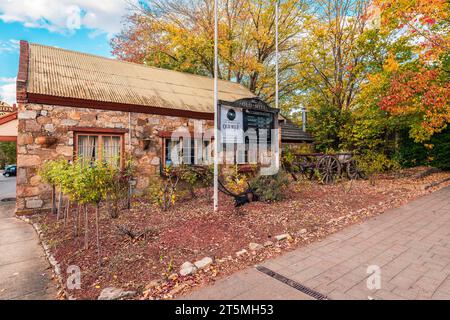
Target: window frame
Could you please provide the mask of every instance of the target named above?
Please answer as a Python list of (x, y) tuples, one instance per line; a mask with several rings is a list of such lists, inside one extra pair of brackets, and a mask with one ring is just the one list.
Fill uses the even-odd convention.
[[(161, 136), (162, 162), (162, 166), (163, 168), (167, 167), (167, 143), (173, 139), (169, 136)], [(180, 137), (178, 143), (180, 150), (180, 154), (181, 164), (192, 166), (207, 166), (211, 164), (211, 163), (194, 164), (196, 163), (183, 163), (185, 158), (183, 152), (183, 137)], [(209, 143), (210, 154), (208, 158), (210, 162), (213, 157), (212, 149), (214, 138), (212, 138), (209, 140), (202, 138), (196, 140), (201, 141), (202, 145), (202, 160), (204, 157), (205, 147), (205, 143)], [(191, 161), (194, 160), (195, 161), (197, 148), (195, 148), (195, 138), (191, 137), (190, 147), (194, 154), (191, 154)]]
[(125, 151), (125, 132), (121, 132), (117, 131), (96, 129), (97, 130), (86, 130), (74, 131), (74, 159), (77, 159), (79, 155), (78, 150), (79, 140), (79, 136), (94, 136), (98, 137), (98, 158), (97, 160), (101, 161), (103, 157), (103, 137), (119, 137), (120, 141), (119, 143), (120, 149), (119, 153), (120, 157), (119, 166), (122, 170), (125, 166), (125, 159), (124, 155)]

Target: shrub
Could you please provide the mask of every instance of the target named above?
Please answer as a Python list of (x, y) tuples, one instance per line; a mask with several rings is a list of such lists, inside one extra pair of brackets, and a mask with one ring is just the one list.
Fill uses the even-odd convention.
[(225, 178), (225, 187), (233, 193), (238, 194), (242, 193), (248, 189), (249, 181), (248, 177), (246, 174), (239, 172), (239, 168), (236, 164), (231, 171)]
[[(94, 162), (78, 159), (71, 164), (66, 160), (62, 159), (45, 162), (43, 166), (39, 172), (45, 181), (53, 185), (58, 185), (64, 193), (79, 204), (83, 206), (85, 214), (85, 248), (88, 248), (88, 219), (86, 205), (91, 205), (95, 206), (96, 239), (98, 252), (98, 257), (100, 262), (99, 209), (100, 203), (106, 200), (112, 201), (114, 207), (122, 196), (127, 185), (124, 181), (128, 181), (130, 171), (122, 171), (119, 167), (99, 161)], [(74, 217), (76, 236), (79, 230), (80, 222), (79, 216), (80, 212), (80, 207), (79, 205), (75, 219)], [(117, 217), (117, 211), (110, 216)], [(69, 204), (66, 212), (69, 212)]]
[(176, 174), (180, 176), (181, 181), (188, 185), (188, 188), (192, 198), (196, 197), (195, 193), (195, 189), (197, 188), (211, 186), (213, 179), (213, 166), (205, 167), (199, 167), (184, 165), (176, 168)]
[(38, 173), (42, 178), (46, 182), (54, 186), (59, 185), (63, 183), (65, 179), (67, 171), (70, 165), (68, 161), (64, 159), (58, 159), (51, 161), (45, 161), (42, 166), (38, 171)]
[(447, 127), (444, 131), (432, 137), (431, 141), (430, 141), (433, 146), (430, 151), (431, 161), (431, 165), (444, 170), (450, 170), (450, 127)]
[(445, 170), (450, 170), (450, 127), (448, 127), (440, 133), (436, 134), (425, 144), (413, 142), (413, 139), (408, 136), (408, 133), (404, 133), (402, 137), (399, 149), (395, 155), (395, 159), (404, 167), (411, 167), (423, 165), (430, 165)]
[(12, 164), (16, 163), (16, 143), (14, 142), (0, 142), (0, 169), (4, 168), (4, 166), (8, 164)]
[(284, 169), (288, 172), (295, 173), (293, 172), (297, 172), (301, 169), (295, 164), (295, 154), (292, 147), (288, 146), (287, 146), (283, 149), (282, 153), (281, 162)]
[(180, 180), (180, 176), (173, 168), (169, 166), (165, 168), (163, 172), (164, 176), (163, 178), (155, 177), (151, 180), (148, 188), (148, 192), (150, 199), (153, 203), (158, 205), (161, 209), (165, 211), (174, 205), (177, 200), (179, 192), (178, 191), (178, 184)]
[(254, 178), (250, 183), (250, 187), (259, 198), (260, 200), (265, 201), (281, 201), (284, 197), (284, 192), (289, 183), (286, 173), (284, 171), (280, 170), (277, 174), (269, 176), (263, 176), (261, 175)]
[(354, 157), (357, 162), (358, 168), (368, 177), (372, 176), (373, 174), (382, 173), (394, 170), (400, 169), (400, 164), (395, 160), (390, 158), (384, 154), (379, 152), (369, 151), (364, 152), (366, 153)]
[(108, 178), (109, 182), (105, 189), (105, 197), (107, 201), (111, 218), (117, 218), (121, 207), (125, 202), (129, 204), (129, 196), (130, 180), (132, 179), (134, 171), (131, 161), (128, 161), (125, 168), (123, 171), (116, 167), (109, 167)]

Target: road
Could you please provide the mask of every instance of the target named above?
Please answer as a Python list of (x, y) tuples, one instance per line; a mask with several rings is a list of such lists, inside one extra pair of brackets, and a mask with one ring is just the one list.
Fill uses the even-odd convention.
[(3, 171), (0, 171), (0, 201), (5, 198), (15, 198), (16, 194), (16, 177), (4, 177), (3, 175)]

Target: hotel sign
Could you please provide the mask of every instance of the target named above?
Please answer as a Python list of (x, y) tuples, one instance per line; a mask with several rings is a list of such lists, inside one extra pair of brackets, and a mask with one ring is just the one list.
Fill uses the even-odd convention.
[(9, 113), (14, 112), (14, 108), (5, 102), (0, 102), (0, 115), (2, 115), (6, 113)]
[(241, 108), (238, 108), (220, 105), (220, 110), (219, 127), (221, 138), (221, 143), (244, 143), (243, 130), (243, 113)]

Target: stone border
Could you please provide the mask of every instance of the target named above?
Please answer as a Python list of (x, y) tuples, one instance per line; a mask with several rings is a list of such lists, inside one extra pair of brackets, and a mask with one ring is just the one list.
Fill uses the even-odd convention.
[(50, 248), (44, 240), (43, 236), (43, 232), (38, 224), (30, 220), (28, 217), (16, 215), (16, 218), (25, 222), (32, 225), (38, 235), (41, 244), (44, 250), (47, 261), (49, 262), (52, 268), (53, 272), (57, 279), (59, 285), (64, 294), (66, 300), (77, 300), (72, 296), (70, 295), (66, 288), (66, 286), (61, 273), (61, 269), (60, 265), (51, 252)]

